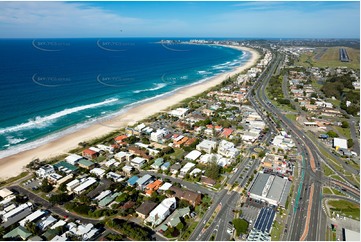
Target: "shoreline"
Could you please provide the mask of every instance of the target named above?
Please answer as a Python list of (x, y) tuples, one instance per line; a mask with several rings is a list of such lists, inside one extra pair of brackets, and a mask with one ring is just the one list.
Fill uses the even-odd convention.
[(125, 109), (124, 111), (120, 110), (118, 115), (110, 116), (109, 120), (102, 120), (96, 121), (87, 127), (78, 130), (74, 132), (50, 141), (35, 148), (32, 148), (0, 159), (0, 180), (4, 180), (16, 176), (22, 172), (24, 167), (31, 161), (37, 158), (42, 160), (68, 153), (70, 150), (78, 147), (78, 143), (100, 137), (116, 130), (133, 124), (148, 117), (164, 110), (180, 102), (185, 99), (199, 94), (223, 82), (228, 76), (232, 76), (252, 67), (257, 62), (260, 57), (259, 53), (252, 49), (245, 47), (220, 45), (220, 46), (237, 49), (242, 51), (249, 52), (251, 56), (246, 63), (237, 67), (231, 71), (220, 74), (202, 82), (186, 86), (170, 92), (165, 95)]

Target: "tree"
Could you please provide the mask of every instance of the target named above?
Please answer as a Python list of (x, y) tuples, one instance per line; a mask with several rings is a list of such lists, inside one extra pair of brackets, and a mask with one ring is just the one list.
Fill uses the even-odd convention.
[(44, 178), (42, 182), (42, 185), (40, 186), (40, 190), (45, 193), (48, 193), (53, 190), (53, 186), (50, 184), (46, 178)]
[(51, 196), (49, 200), (49, 202), (53, 203), (54, 204), (60, 204), (65, 203), (71, 200), (72, 198), (72, 196), (67, 194), (68, 193), (62, 193), (60, 194), (56, 194)]
[(348, 139), (347, 142), (347, 147), (350, 148), (354, 145), (354, 143), (353, 139)]
[(265, 151), (263, 150), (259, 152), (258, 155), (259, 158), (263, 158), (265, 155)]
[(217, 179), (219, 177), (220, 173), (220, 167), (218, 165), (215, 161), (213, 161), (206, 167), (205, 172), (205, 176), (206, 176), (213, 179)]
[(327, 135), (332, 138), (334, 138), (339, 137), (337, 133), (332, 130), (331, 130), (327, 132)]
[(237, 218), (238, 219), (233, 219), (233, 221), (232, 222), (236, 230), (236, 234), (238, 237), (241, 233), (243, 234), (247, 233), (248, 228), (249, 224), (248, 223), (246, 220)]
[(28, 231), (35, 235), (38, 235), (41, 231), (39, 227), (33, 222), (26, 222), (25, 227)]
[(344, 128), (349, 128), (349, 123), (346, 121), (342, 121), (342, 123), (341, 127)]

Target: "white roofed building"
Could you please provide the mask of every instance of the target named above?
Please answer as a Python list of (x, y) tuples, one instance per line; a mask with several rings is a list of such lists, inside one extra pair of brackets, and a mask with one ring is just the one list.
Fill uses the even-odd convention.
[(79, 194), (80, 194), (86, 190), (84, 189), (86, 189), (92, 185), (96, 183), (96, 179), (92, 177), (90, 177), (88, 178), (78, 186), (73, 189), (74, 193)]
[(236, 147), (235, 149), (235, 145), (231, 142), (224, 140), (222, 140), (219, 145), (218, 150), (218, 154), (219, 154), (226, 157), (231, 158), (235, 158), (240, 152)]
[(171, 110), (169, 113), (169, 114), (176, 117), (180, 118), (184, 118), (188, 112), (190, 110), (187, 108), (178, 108), (174, 110)]
[(78, 161), (81, 159), (83, 159), (83, 157), (79, 155), (75, 154), (72, 154), (68, 156), (65, 158), (65, 161), (73, 165), (75, 165), (77, 162)]
[(48, 164), (46, 165), (45, 165), (39, 168), (36, 172), (37, 176), (41, 178), (44, 178), (51, 174), (55, 172), (55, 170), (53, 166)]
[(346, 149), (348, 148), (347, 144), (347, 140), (345, 139), (338, 138), (334, 138), (333, 141), (333, 147), (337, 150), (341, 148), (342, 149)]
[(164, 136), (165, 136), (170, 132), (167, 129), (163, 128), (162, 129), (158, 129), (156, 132), (152, 132), (150, 138), (153, 141), (158, 143), (162, 143)]
[(185, 156), (185, 160), (186, 159), (194, 161), (198, 159), (202, 154), (201, 152), (197, 150), (194, 150), (192, 151)]
[(97, 177), (102, 178), (104, 176), (105, 172), (106, 171), (100, 168), (94, 168), (91, 170), (90, 171), (91, 174), (95, 174)]
[(209, 140), (204, 140), (196, 146), (196, 149), (200, 151), (203, 151), (207, 153), (211, 153), (212, 151), (212, 149), (216, 149), (217, 143), (217, 142)]
[(173, 196), (172, 198), (167, 198), (162, 201), (156, 208), (151, 211), (149, 215), (145, 221), (151, 223), (153, 227), (158, 225), (169, 215), (176, 207), (176, 200)]

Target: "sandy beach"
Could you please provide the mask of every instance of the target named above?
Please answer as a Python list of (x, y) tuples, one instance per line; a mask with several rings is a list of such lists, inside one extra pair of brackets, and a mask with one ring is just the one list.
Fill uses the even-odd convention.
[(212, 78), (207, 81), (194, 85), (182, 88), (171, 95), (150, 101), (131, 108), (124, 113), (108, 120), (97, 123), (85, 128), (33, 149), (21, 152), (17, 154), (0, 159), (0, 180), (6, 179), (20, 174), (25, 166), (32, 160), (38, 158), (42, 160), (45, 159), (66, 153), (70, 150), (77, 147), (79, 142), (85, 141), (99, 137), (122, 127), (133, 124), (147, 117), (178, 103), (184, 99), (188, 98), (201, 93), (214, 86), (219, 84), (228, 77), (236, 74), (254, 65), (260, 57), (258, 53), (252, 49), (244, 47), (232, 46), (232, 48), (241, 49), (239, 50), (250, 52), (251, 56), (247, 63), (229, 72), (221, 74)]

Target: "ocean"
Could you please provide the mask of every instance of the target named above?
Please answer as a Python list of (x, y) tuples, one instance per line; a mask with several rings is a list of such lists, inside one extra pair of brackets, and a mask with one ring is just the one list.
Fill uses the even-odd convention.
[(87, 126), (101, 118), (105, 118), (132, 106), (155, 98), (159, 98), (182, 87), (205, 81), (218, 74), (231, 70), (247, 61), (249, 57), (248, 53), (233, 49), (217, 46), (159, 43), (160, 39), (139, 38), (105, 39), (0, 39), (0, 84), (0, 158), (37, 146), (57, 137)]

